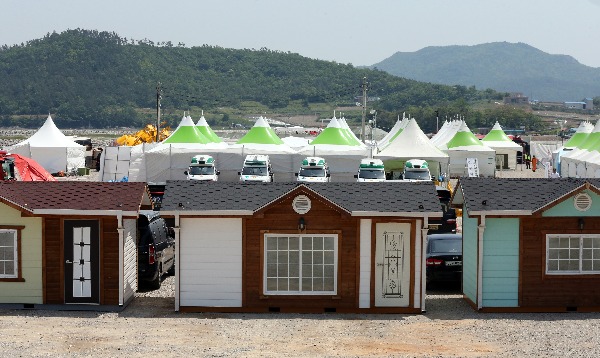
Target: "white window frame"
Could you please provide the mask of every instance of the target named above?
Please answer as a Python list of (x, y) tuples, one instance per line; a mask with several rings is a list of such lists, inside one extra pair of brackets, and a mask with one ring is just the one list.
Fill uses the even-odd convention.
[[(5, 262), (10, 262), (10, 260), (6, 260), (0, 257), (0, 267), (2, 271), (0, 271), (0, 279), (9, 278), (19, 278), (19, 266), (18, 257), (19, 259), (18, 250), (18, 231), (14, 229), (0, 229), (0, 233), (4, 234), (7, 233), (13, 233), (13, 243), (12, 247), (13, 251), (13, 258), (12, 262), (13, 262), (14, 274), (5, 274)], [(7, 246), (2, 246), (3, 248)]]
[[(596, 275), (600, 274), (600, 269), (596, 270), (583, 270), (583, 263), (584, 259), (582, 254), (584, 249), (591, 249), (589, 248), (584, 248), (584, 239), (600, 239), (600, 235), (596, 234), (546, 234), (546, 258), (545, 266), (546, 264), (545, 273), (548, 275)], [(560, 260), (568, 261), (572, 261), (576, 259), (578, 263), (578, 270), (550, 270), (550, 261)], [(577, 239), (578, 241), (577, 245), (560, 248), (550, 248), (550, 239)], [(551, 250), (567, 250), (571, 251), (578, 250), (577, 257), (572, 259), (564, 257), (552, 258)], [(600, 260), (600, 256), (595, 257), (594, 253), (594, 249), (600, 249), (592, 246), (592, 256), (590, 260)]]
[[(321, 295), (337, 295), (338, 277), (338, 244), (339, 238), (338, 234), (282, 234), (268, 233), (264, 234), (263, 249), (263, 293), (266, 295), (277, 295), (281, 296), (298, 295), (312, 296)], [(302, 244), (303, 240), (302, 239), (308, 237), (314, 238), (316, 237), (333, 238), (333, 290), (329, 291), (302, 291), (302, 281), (303, 277), (302, 273), (302, 255), (309, 250), (303, 250)], [(298, 238), (299, 242), (299, 255), (298, 262), (299, 284), (298, 290), (291, 291), (289, 290), (282, 291), (272, 290), (268, 290), (267, 278), (276, 278), (274, 277), (268, 277), (268, 266), (269, 262), (267, 257), (270, 250), (268, 248), (268, 240), (271, 238), (291, 238), (293, 237)], [(287, 278), (284, 276), (277, 276), (277, 278)], [(287, 250), (277, 250), (278, 252)], [(311, 250), (310, 252), (315, 252), (315, 250)]]

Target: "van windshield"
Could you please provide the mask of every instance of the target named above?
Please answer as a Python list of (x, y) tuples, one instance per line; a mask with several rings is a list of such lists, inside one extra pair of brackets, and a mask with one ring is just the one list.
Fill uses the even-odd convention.
[(301, 168), (299, 174), (299, 176), (306, 177), (324, 177), (326, 176), (326, 172), (324, 168), (316, 167), (313, 167), (309, 168)]
[(269, 174), (266, 166), (244, 166), (242, 170), (242, 175), (253, 175), (266, 176)]
[(191, 166), (189, 171), (190, 175), (213, 175), (214, 173), (214, 167), (210, 166)]
[(359, 178), (370, 179), (385, 179), (385, 173), (383, 170), (379, 169), (360, 169), (359, 174)]
[(405, 171), (404, 175), (404, 179), (423, 180), (431, 180), (431, 177), (429, 171), (425, 170), (426, 171)]

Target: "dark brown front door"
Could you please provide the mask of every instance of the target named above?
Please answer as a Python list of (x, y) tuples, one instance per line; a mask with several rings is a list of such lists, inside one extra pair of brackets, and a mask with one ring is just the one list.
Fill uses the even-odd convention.
[(65, 289), (65, 303), (99, 303), (99, 226), (98, 221), (92, 220), (65, 220), (64, 225)]

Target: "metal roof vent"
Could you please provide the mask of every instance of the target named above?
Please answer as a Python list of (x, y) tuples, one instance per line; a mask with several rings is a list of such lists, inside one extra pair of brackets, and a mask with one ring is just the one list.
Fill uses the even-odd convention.
[(585, 211), (589, 210), (592, 204), (592, 200), (590, 196), (588, 194), (584, 193), (578, 193), (574, 198), (574, 207), (579, 211)]
[(295, 212), (299, 214), (305, 214), (310, 211), (311, 207), (311, 201), (307, 196), (303, 195), (299, 195), (295, 197), (293, 201), (292, 206)]

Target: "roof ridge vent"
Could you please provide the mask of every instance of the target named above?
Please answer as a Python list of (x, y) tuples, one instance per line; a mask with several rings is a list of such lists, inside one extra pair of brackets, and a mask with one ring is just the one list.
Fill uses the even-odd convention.
[(579, 211), (586, 211), (590, 209), (592, 204), (592, 198), (586, 193), (578, 193), (574, 198), (574, 207)]

